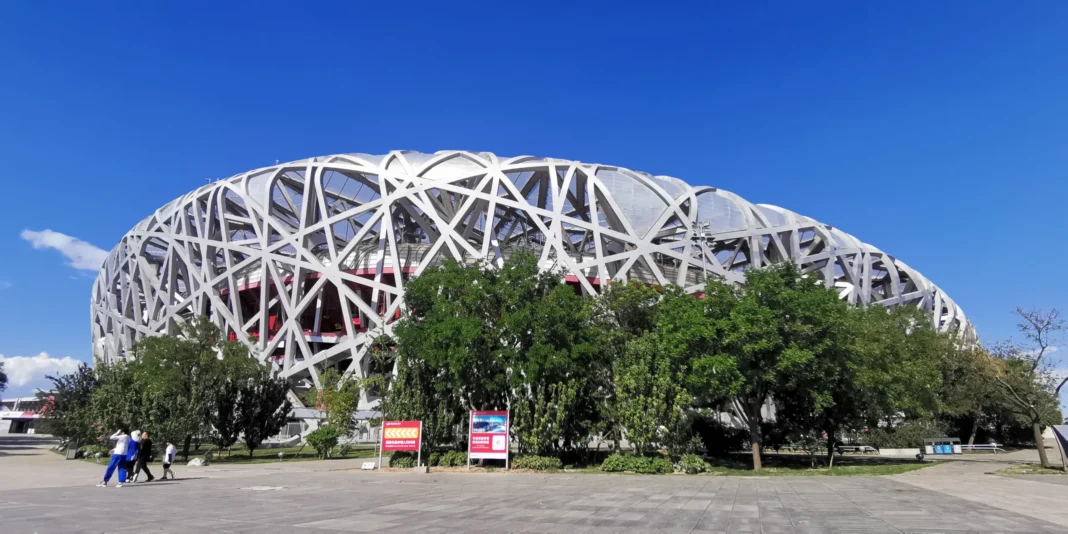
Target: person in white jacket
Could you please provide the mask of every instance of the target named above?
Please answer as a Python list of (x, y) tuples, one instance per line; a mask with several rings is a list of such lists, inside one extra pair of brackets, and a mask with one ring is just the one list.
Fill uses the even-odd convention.
[(174, 473), (170, 468), (176, 454), (176, 448), (172, 443), (168, 441), (162, 458), (163, 468), (163, 472), (162, 479), (166, 480), (169, 473), (171, 480), (176, 478)]
[(116, 469), (118, 470), (118, 483), (116, 487), (122, 487), (126, 481), (127, 473), (126, 468), (127, 454), (130, 442), (130, 437), (126, 432), (124, 427), (108, 438), (116, 443), (115, 447), (111, 450), (111, 457), (106, 469), (103, 481), (96, 486), (105, 488)]

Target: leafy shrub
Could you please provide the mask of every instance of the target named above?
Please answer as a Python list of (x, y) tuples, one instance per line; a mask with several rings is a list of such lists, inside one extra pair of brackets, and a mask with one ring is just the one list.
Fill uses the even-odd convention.
[(672, 473), (674, 469), (669, 459), (661, 456), (638, 456), (627, 454), (616, 453), (609, 456), (601, 465), (601, 470), (607, 472), (628, 472), (652, 474), (658, 473), (661, 474)]
[(337, 450), (337, 456), (343, 457), (348, 455), (352, 451), (352, 447), (351, 443), (346, 443), (339, 446)]
[(562, 463), (560, 459), (554, 457), (540, 456), (521, 456), (514, 459), (510, 466), (515, 469), (527, 469), (543, 471), (550, 470), (557, 470), (561, 469)]
[(678, 463), (678, 470), (690, 474), (696, 474), (711, 471), (711, 465), (696, 454), (685, 454), (680, 459)]
[(438, 466), (442, 455), (440, 452), (434, 452), (429, 455), (428, 462), (428, 466)]
[(660, 456), (662, 457), (655, 457), (651, 458), (646, 467), (646, 470), (638, 472), (644, 473), (667, 474), (672, 473), (674, 469), (670, 459)]
[(922, 446), (924, 438), (945, 437), (949, 432), (947, 425), (939, 421), (925, 420), (916, 420), (907, 422), (897, 427), (889, 429), (883, 428), (872, 429), (869, 436), (865, 441), (870, 445), (878, 449), (888, 448), (897, 449), (918, 448)]
[(398, 451), (391, 454), (389, 461), (389, 467), (398, 468), (410, 468), (415, 467), (416, 460), (411, 453)]
[(306, 439), (308, 445), (315, 449), (321, 458), (327, 457), (332, 449), (337, 446), (339, 440), (343, 432), (343, 430), (334, 425), (326, 424), (309, 433)]
[(440, 456), (439, 465), (443, 467), (458, 467), (465, 466), (467, 462), (467, 453), (463, 451), (447, 451)]

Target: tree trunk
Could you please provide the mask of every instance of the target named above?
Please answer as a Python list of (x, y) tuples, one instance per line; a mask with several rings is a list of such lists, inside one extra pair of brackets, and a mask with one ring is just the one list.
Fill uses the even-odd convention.
[(249, 458), (251, 458), (253, 457), (254, 449), (250, 448), (248, 450), (248, 454)]
[(979, 415), (978, 413), (974, 416), (973, 423), (971, 433), (968, 441), (969, 449), (973, 445), (975, 440), (979, 424)]
[(184, 439), (183, 458), (187, 463), (189, 459), (189, 454), (192, 438), (191, 436), (186, 436), (185, 441)]
[(758, 406), (757, 411), (755, 415), (749, 415), (749, 426), (751, 443), (753, 467), (754, 471), (759, 471), (761, 468), (761, 446), (762, 436), (760, 419)]
[(834, 450), (835, 440), (832, 434), (828, 433), (827, 443), (828, 463), (828, 468), (833, 468), (834, 458)]
[(1044, 440), (1042, 434), (1042, 429), (1040, 423), (1032, 423), (1036, 447), (1038, 451), (1041, 464), (1044, 468), (1050, 468), (1044, 445)]

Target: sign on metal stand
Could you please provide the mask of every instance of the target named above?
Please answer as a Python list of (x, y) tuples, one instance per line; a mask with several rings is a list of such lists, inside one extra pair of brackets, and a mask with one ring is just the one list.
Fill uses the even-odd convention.
[(509, 466), (509, 449), (508, 445), (509, 427), (509, 411), (472, 411), (470, 416), (468, 462), (468, 470), (472, 459), (503, 459), (507, 470)]
[(417, 451), (417, 464), (421, 466), (421, 455), (422, 421), (383, 421), (382, 425), (379, 464), (381, 470), (383, 451)]

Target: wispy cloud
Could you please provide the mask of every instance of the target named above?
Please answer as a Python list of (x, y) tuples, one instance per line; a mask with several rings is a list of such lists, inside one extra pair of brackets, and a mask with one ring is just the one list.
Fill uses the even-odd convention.
[(0, 291), (8, 289), (12, 287), (12, 283), (8, 281), (4, 280), (0, 280)]
[(103, 264), (107, 256), (108, 252), (89, 243), (68, 235), (48, 229), (39, 231), (25, 230), (21, 233), (21, 238), (31, 243), (35, 249), (45, 249), (50, 248), (58, 251), (68, 258), (70, 266), (78, 270), (98, 271)]
[(43, 379), (47, 375), (59, 375), (73, 373), (82, 362), (70, 357), (54, 358), (44, 351), (35, 356), (18, 356), (6, 357), (0, 353), (0, 361), (3, 365), (3, 370), (7, 374), (10, 385), (17, 388)]

